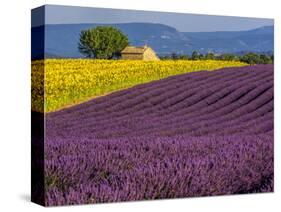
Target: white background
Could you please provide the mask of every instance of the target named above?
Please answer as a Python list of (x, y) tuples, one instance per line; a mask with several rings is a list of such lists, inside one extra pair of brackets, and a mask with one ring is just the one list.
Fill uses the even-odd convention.
[(25, 210), (32, 211), (43, 210), (44, 208), (29, 202), (30, 196), (30, 9), (47, 3), (52, 4), (57, 4), (113, 8), (134, 9), (205, 14), (240, 16), (254, 17), (275, 18), (275, 190), (274, 194), (265, 194), (234, 196), (194, 198), (158, 201), (148, 201), (92, 205), (50, 208), (49, 210), (72, 211), (78, 210), (83, 211), (123, 211), (175, 211), (185, 209), (191, 211), (236, 211), (277, 211), (277, 206), (281, 205), (280, 162), (281, 156), (280, 137), (280, 113), (277, 108), (281, 108), (280, 93), (281, 84), (280, 55), (280, 7), (277, 0), (142, 0), (138, 1), (132, 0), (48, 0), (35, 0), (31, 1), (21, 0), (2, 0), (0, 10), (1, 20), (0, 29), (0, 93), (0, 182), (0, 211), (10, 211)]

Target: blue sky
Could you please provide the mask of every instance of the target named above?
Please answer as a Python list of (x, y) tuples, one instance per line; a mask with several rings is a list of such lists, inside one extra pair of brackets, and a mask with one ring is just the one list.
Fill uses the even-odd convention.
[[(216, 16), (204, 15), (190, 14), (176, 13), (158, 12), (127, 10), (109, 9), (99, 8), (79, 7), (69, 6), (47, 5), (45, 12), (45, 24), (60, 24), (83, 23), (125, 23), (138, 22), (159, 23), (168, 25), (173, 27), (180, 31), (185, 32), (219, 31), (233, 31), (246, 30), (274, 24), (273, 19), (236, 17), (224, 16)], [(37, 18), (43, 10), (34, 10), (32, 18), (33, 18), (32, 26), (42, 25), (43, 19)]]

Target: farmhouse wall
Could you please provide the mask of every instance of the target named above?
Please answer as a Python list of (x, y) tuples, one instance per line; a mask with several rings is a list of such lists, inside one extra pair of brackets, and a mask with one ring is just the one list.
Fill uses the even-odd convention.
[(122, 53), (122, 59), (129, 60), (142, 60), (143, 58), (143, 54), (136, 54), (126, 53)]
[(153, 50), (149, 47), (145, 50), (145, 51), (143, 55), (143, 60), (159, 60), (159, 59)]

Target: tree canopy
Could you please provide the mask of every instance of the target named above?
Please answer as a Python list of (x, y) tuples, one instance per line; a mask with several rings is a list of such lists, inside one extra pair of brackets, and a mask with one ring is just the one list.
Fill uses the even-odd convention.
[(197, 51), (193, 51), (191, 55), (183, 54), (172, 53), (171, 55), (165, 55), (159, 58), (166, 60), (168, 59), (177, 60), (182, 59), (187, 60), (185, 59), (194, 60), (214, 60), (235, 61), (239, 61), (247, 63), (252, 65), (255, 64), (270, 64), (274, 63), (274, 56), (273, 54), (269, 54), (261, 53), (263, 54), (253, 53), (247, 53), (242, 55), (234, 54), (230, 53), (218, 54), (217, 55), (211, 52), (205, 54), (205, 55)]
[(78, 48), (81, 54), (82, 54), (89, 58), (106, 59), (110, 59), (115, 57), (119, 57), (122, 50), (129, 44), (128, 37), (122, 33), (122, 31), (111, 26), (100, 26), (86, 30), (82, 30), (80, 34), (79, 45), (78, 43)]

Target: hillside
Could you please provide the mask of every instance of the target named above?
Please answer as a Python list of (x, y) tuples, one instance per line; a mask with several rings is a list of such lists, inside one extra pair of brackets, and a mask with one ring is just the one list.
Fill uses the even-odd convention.
[[(118, 28), (126, 34), (127, 34), (132, 45), (140, 46), (146, 44), (150, 45), (159, 55), (169, 54), (174, 53), (189, 54), (194, 50), (200, 50), (200, 52), (205, 53), (211, 51), (217, 53), (239, 53), (247, 51), (258, 52), (273, 52), (273, 26), (268, 26), (246, 31), (222, 32), (178, 32), (175, 28), (161, 24), (145, 23), (129, 23), (125, 24), (109, 24)], [(70, 57), (77, 58), (82, 57), (77, 48), (80, 30), (91, 28), (100, 24), (92, 23), (94, 24), (62, 24), (41, 26), (32, 28), (32, 37), (42, 37), (45, 29), (45, 57), (49, 58), (56, 57)], [(37, 39), (33, 40), (32, 58), (35, 59), (42, 58), (42, 48), (38, 48), (39, 44)]]

